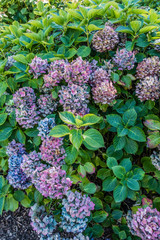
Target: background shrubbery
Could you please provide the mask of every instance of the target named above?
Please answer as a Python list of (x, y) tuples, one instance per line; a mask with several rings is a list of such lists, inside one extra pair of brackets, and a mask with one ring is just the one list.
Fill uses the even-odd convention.
[(26, 1), (0, 1), (1, 17), (0, 44), (1, 55), (0, 64), (0, 180), (0, 213), (10, 210), (15, 211), (21, 203), (25, 208), (31, 208), (30, 215), (33, 228), (40, 235), (41, 239), (152, 239), (160, 239), (159, 225), (160, 221), (160, 173), (160, 109), (159, 105), (160, 89), (160, 17), (158, 1), (117, 1), (85, 0), (80, 2), (60, 1), (51, 1), (47, 3)]

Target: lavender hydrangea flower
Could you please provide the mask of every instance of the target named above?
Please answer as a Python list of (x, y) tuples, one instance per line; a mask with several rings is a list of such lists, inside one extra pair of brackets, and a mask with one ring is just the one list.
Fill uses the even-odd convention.
[(88, 92), (87, 91), (87, 86), (84, 85), (83, 87), (75, 84), (73, 84), (69, 86), (62, 86), (61, 90), (59, 92), (59, 98), (60, 98), (59, 102), (62, 106), (63, 104), (63, 110), (65, 111), (69, 111), (76, 115), (80, 115), (82, 116), (90, 112), (87, 104), (89, 103), (89, 100), (88, 100), (90, 96)]
[(154, 151), (152, 155), (150, 156), (151, 158), (152, 163), (155, 167), (157, 169), (160, 171), (160, 151), (158, 152)]
[(90, 81), (90, 85), (93, 87), (94, 87), (98, 84), (102, 84), (100, 83), (104, 81), (107, 81), (105, 80), (110, 81), (110, 79), (109, 75), (106, 70), (103, 70), (105, 69), (98, 67), (100, 68), (97, 68), (92, 75), (92, 81)]
[(136, 77), (139, 79), (144, 79), (146, 77), (151, 76), (155, 76), (153, 75), (159, 76), (160, 68), (160, 59), (156, 56), (155, 56), (151, 58), (146, 58), (141, 62), (138, 64), (136, 71)]
[(34, 125), (37, 124), (40, 118), (39, 117), (36, 104), (35, 101), (36, 101), (36, 97), (33, 89), (29, 87), (22, 87), (24, 88), (20, 88), (13, 96), (13, 100), (16, 108), (16, 121), (24, 128), (33, 128)]
[(34, 77), (35, 78), (37, 79), (41, 74), (42, 76), (42, 74), (47, 72), (48, 64), (48, 63), (47, 59), (43, 60), (39, 57), (35, 56), (31, 63), (30, 65), (29, 63), (30, 68), (29, 73), (33, 73)]
[(41, 138), (41, 139), (45, 139), (47, 137), (51, 130), (55, 125), (55, 119), (53, 118), (46, 118), (42, 120), (38, 123), (38, 125), (37, 129), (39, 130), (38, 136), (42, 137)]
[(114, 87), (112, 82), (107, 80), (104, 81), (92, 88), (92, 92), (93, 98), (95, 102), (95, 103), (102, 104), (111, 104), (116, 97), (117, 91), (115, 87)]
[(31, 218), (31, 226), (33, 227), (34, 231), (36, 231), (39, 236), (40, 236), (40, 240), (53, 240), (54, 238), (54, 232), (57, 226), (57, 223), (52, 215), (48, 215), (46, 211), (44, 206), (39, 206), (36, 204), (32, 206), (30, 210), (29, 215)]
[(65, 76), (64, 74), (65, 81), (69, 83), (70, 84), (76, 84), (82, 86), (85, 84), (87, 84), (89, 80), (91, 72), (92, 72), (91, 66), (89, 62), (84, 60), (80, 57), (77, 58), (77, 59), (73, 61), (69, 64), (69, 63), (65, 65)]
[(8, 56), (7, 62), (5, 66), (5, 69), (6, 71), (10, 69), (16, 61), (13, 57), (14, 56)]
[(92, 43), (93, 48), (98, 52), (107, 52), (105, 51), (110, 50), (114, 49), (117, 44), (118, 44), (119, 40), (117, 32), (111, 27), (106, 24), (105, 28), (102, 30), (97, 31), (93, 36)]
[(19, 143), (18, 144), (15, 140), (11, 140), (13, 141), (9, 143), (6, 150), (6, 154), (10, 157), (14, 155), (22, 155), (26, 153), (26, 150), (23, 144)]
[(65, 71), (65, 67), (67, 63), (65, 60), (57, 60), (51, 63), (49, 68), (48, 71), (49, 71), (48, 75), (44, 75), (44, 83), (42, 87), (42, 90), (47, 93), (49, 92), (56, 86), (64, 79)]
[(63, 207), (62, 210), (62, 218), (61, 227), (67, 232), (79, 233), (84, 231), (87, 226), (88, 218), (86, 217), (89, 217), (91, 212), (94, 208), (94, 204), (90, 199), (90, 198), (85, 195), (83, 195), (80, 193), (76, 191), (75, 193), (71, 191), (68, 191), (66, 195), (68, 197), (67, 198), (62, 200)]
[(135, 214), (130, 214), (127, 219), (128, 223), (128, 227), (130, 228), (132, 234), (139, 237), (143, 240), (147, 240), (148, 239), (152, 240), (156, 240), (160, 239), (160, 212), (156, 209), (152, 209), (149, 207), (145, 208), (139, 208)]
[(57, 102), (53, 99), (51, 94), (43, 94), (45, 95), (40, 95), (40, 99), (39, 97), (37, 104), (38, 106), (38, 109), (40, 113), (43, 117), (47, 117), (45, 116), (52, 114), (55, 110), (56, 112), (57, 106)]
[(8, 161), (9, 165), (9, 169), (8, 173), (7, 178), (10, 184), (15, 188), (25, 189), (29, 187), (31, 184), (30, 178), (28, 178), (24, 172), (23, 172), (21, 168), (21, 164), (23, 161), (23, 155), (12, 155), (9, 159)]
[(153, 76), (149, 76), (147, 77), (143, 80), (140, 81), (136, 86), (136, 94), (140, 101), (142, 102), (148, 100), (156, 101), (154, 100), (159, 99), (160, 95), (160, 82), (159, 82), (157, 77), (155, 76), (151, 77)]
[(40, 148), (41, 155), (41, 159), (45, 161), (54, 166), (59, 166), (63, 164), (65, 162), (63, 161), (66, 155), (65, 153), (65, 149), (63, 147), (63, 138), (55, 138), (50, 136), (43, 139), (42, 144)]
[(120, 50), (117, 49), (117, 51), (113, 59), (113, 62), (117, 65), (119, 70), (129, 70), (133, 69), (136, 62), (136, 60), (134, 52), (130, 51), (127, 51), (125, 48)]

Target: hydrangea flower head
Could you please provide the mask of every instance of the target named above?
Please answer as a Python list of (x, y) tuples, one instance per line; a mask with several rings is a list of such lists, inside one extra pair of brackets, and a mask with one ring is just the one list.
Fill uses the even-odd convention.
[(37, 129), (39, 130), (38, 136), (39, 136), (43, 139), (47, 137), (51, 130), (55, 125), (55, 119), (53, 118), (46, 118), (42, 120), (38, 123), (38, 125)]
[(133, 69), (136, 62), (136, 60), (134, 52), (130, 51), (127, 51), (125, 48), (120, 50), (117, 49), (117, 51), (113, 59), (113, 61), (117, 66), (119, 70), (129, 70)]
[(100, 83), (107, 80), (108, 82), (110, 79), (109, 75), (106, 70), (103, 70), (105, 69), (99, 67), (99, 68), (96, 69), (92, 75), (92, 81), (91, 79), (90, 84), (93, 88), (94, 85), (94, 87), (98, 84), (102, 84)]
[(10, 157), (14, 155), (21, 155), (25, 154), (26, 150), (23, 144), (19, 143), (18, 144), (15, 140), (11, 140), (13, 141), (9, 143), (6, 150), (7, 155)]
[(30, 68), (29, 73), (33, 73), (35, 79), (36, 77), (36, 80), (39, 76), (47, 72), (48, 64), (48, 63), (47, 59), (44, 60), (39, 57), (35, 56), (31, 63), (30, 65), (29, 63)]
[(39, 98), (37, 103), (38, 107), (38, 109), (40, 113), (43, 117), (46, 117), (48, 115), (53, 114), (54, 110), (55, 112), (57, 108), (57, 102), (52, 98), (52, 94), (43, 94), (45, 95), (40, 95), (40, 98)]
[(160, 171), (160, 151), (158, 152), (154, 151), (152, 155), (150, 156), (151, 158), (152, 163), (155, 167), (157, 169)]

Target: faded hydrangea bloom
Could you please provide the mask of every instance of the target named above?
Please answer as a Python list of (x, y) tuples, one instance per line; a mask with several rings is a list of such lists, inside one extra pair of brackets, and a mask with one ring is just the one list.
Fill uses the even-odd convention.
[(144, 79), (145, 80), (140, 80), (140, 81), (136, 86), (136, 94), (140, 101), (142, 102), (148, 100), (156, 101), (154, 100), (159, 99), (160, 95), (160, 82), (156, 76), (149, 76)]
[(13, 96), (13, 100), (16, 108), (16, 121), (24, 128), (33, 128), (35, 124), (37, 124), (40, 118), (39, 117), (39, 113), (37, 110), (36, 101), (36, 97), (33, 89), (29, 87), (22, 87), (24, 88), (20, 88)]
[(7, 62), (5, 66), (5, 69), (6, 71), (10, 69), (13, 65), (14, 62), (15, 64), (16, 60), (12, 57), (14, 56), (8, 56)]
[(87, 226), (88, 218), (86, 217), (89, 217), (91, 213), (91, 210), (94, 210), (94, 204), (91, 200), (87, 195), (83, 195), (80, 193), (76, 191), (75, 193), (71, 191), (68, 191), (66, 195), (68, 197), (67, 198), (62, 200), (63, 207), (62, 210), (62, 218), (61, 227), (67, 232), (79, 233), (84, 231)]
[(22, 155), (26, 153), (26, 150), (23, 144), (19, 143), (18, 143), (14, 140), (12, 140), (8, 145), (6, 149), (6, 154), (10, 157), (13, 155)]
[(151, 158), (152, 163), (155, 167), (157, 169), (160, 171), (160, 151), (158, 152), (154, 151), (152, 155), (150, 156)]
[(138, 64), (136, 72), (136, 77), (139, 79), (143, 79), (148, 76), (155, 76), (153, 75), (159, 76), (160, 72), (160, 59), (156, 56), (155, 56), (151, 58), (146, 58), (141, 62)]
[(36, 204), (32, 206), (30, 210), (29, 215), (31, 218), (31, 226), (33, 227), (34, 231), (36, 231), (40, 238), (40, 240), (54, 240), (54, 232), (56, 228), (57, 224), (57, 223), (52, 215), (48, 215), (46, 211), (44, 206), (38, 206), (38, 204)]
[(98, 52), (107, 52), (105, 51), (110, 50), (114, 49), (117, 44), (118, 44), (119, 40), (117, 32), (111, 27), (106, 24), (105, 28), (102, 30), (97, 31), (93, 36), (92, 43), (93, 48)]
[(42, 144), (40, 148), (41, 155), (41, 159), (45, 161), (54, 166), (56, 165), (59, 166), (63, 164), (65, 162), (63, 161), (66, 155), (65, 154), (65, 150), (63, 146), (63, 138), (55, 138), (50, 136), (43, 139)]
[(46, 117), (48, 115), (53, 114), (53, 112), (55, 112), (57, 108), (57, 102), (52, 98), (52, 94), (43, 94), (45, 95), (40, 95), (40, 96), (37, 103), (38, 109), (40, 113), (43, 117)]
[(72, 112), (74, 114), (83, 116), (84, 115), (90, 112), (88, 106), (89, 100), (88, 100), (90, 96), (88, 92), (87, 91), (87, 86), (79, 86), (75, 84), (73, 84), (69, 86), (62, 86), (61, 90), (59, 92), (59, 99), (60, 97), (59, 103), (63, 106), (63, 110)]
[(103, 70), (105, 69), (98, 67), (100, 68), (97, 68), (92, 75), (92, 80), (90, 81), (90, 85), (93, 87), (97, 85), (98, 84), (102, 84), (100, 83), (107, 80), (108, 82), (110, 79), (109, 75), (106, 70)]
[(159, 52), (160, 52), (160, 39), (156, 39), (158, 40), (155, 40), (154, 45), (154, 49)]
[(119, 70), (129, 70), (133, 69), (136, 62), (136, 60), (134, 52), (130, 51), (127, 51), (125, 48), (120, 50), (117, 49), (116, 53), (113, 59), (113, 61), (117, 66)]
[(88, 83), (90, 76), (90, 75), (92, 72), (91, 66), (89, 62), (85, 60), (84, 60), (80, 57), (78, 57), (78, 58), (72, 61), (72, 62), (65, 65), (65, 75), (64, 77), (66, 82), (68, 82), (70, 84), (74, 83), (75, 84), (82, 86)]
[(35, 79), (36, 78), (37, 78), (41, 75), (47, 72), (48, 64), (48, 63), (47, 59), (44, 60), (39, 57), (35, 56), (31, 63), (30, 65), (29, 63), (30, 68), (29, 73), (33, 73)]
[(95, 103), (102, 104), (111, 104), (116, 97), (117, 91), (115, 87), (114, 87), (112, 82), (108, 80), (106, 80), (104, 81), (92, 88), (92, 92), (93, 98), (95, 102)]
[(38, 123), (38, 125), (37, 129), (39, 130), (38, 136), (40, 136), (42, 140), (43, 139), (46, 138), (50, 132), (51, 130), (55, 125), (55, 119), (53, 118), (46, 118), (42, 120)]
[(145, 207), (147, 208), (139, 208), (135, 214), (133, 214), (130, 212), (127, 217), (128, 227), (129, 227), (132, 234), (139, 237), (143, 240), (156, 240), (160, 239), (160, 212), (156, 209), (152, 209), (149, 207)]

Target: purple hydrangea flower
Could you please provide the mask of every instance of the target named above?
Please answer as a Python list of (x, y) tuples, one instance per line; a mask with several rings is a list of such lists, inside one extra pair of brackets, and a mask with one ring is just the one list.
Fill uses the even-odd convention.
[(133, 69), (136, 62), (136, 60), (134, 52), (130, 51), (127, 51), (125, 48), (120, 50), (117, 49), (117, 51), (113, 59), (113, 61), (117, 66), (119, 70), (129, 70)]
[(150, 156), (151, 158), (152, 163), (155, 167), (157, 169), (160, 171), (160, 151), (158, 152), (154, 151), (152, 155)]
[(48, 115), (53, 114), (54, 110), (55, 112), (57, 108), (57, 102), (52, 98), (52, 94), (43, 94), (45, 95), (40, 95), (40, 98), (39, 98), (37, 103), (38, 107), (38, 109), (40, 113), (43, 117), (46, 117)]
[(44, 60), (39, 57), (35, 56), (31, 63), (30, 65), (29, 63), (30, 68), (29, 73), (33, 73), (35, 79), (36, 77), (36, 80), (39, 76), (47, 72), (48, 64), (48, 63), (47, 59)]
[(98, 84), (101, 84), (101, 82), (106, 81), (110, 81), (110, 79), (109, 75), (106, 70), (105, 70), (102, 68), (97, 68), (92, 75), (92, 81), (90, 81), (90, 85), (93, 87), (94, 87)]
[(38, 125), (37, 129), (39, 130), (38, 136), (42, 137), (41, 138), (41, 139), (45, 139), (47, 137), (51, 130), (55, 125), (55, 119), (53, 118), (46, 118), (42, 120), (38, 123)]
[(9, 143), (6, 150), (7, 155), (10, 157), (14, 155), (22, 155), (26, 153), (26, 150), (23, 144), (19, 143), (18, 144), (15, 140), (11, 140), (13, 141)]

